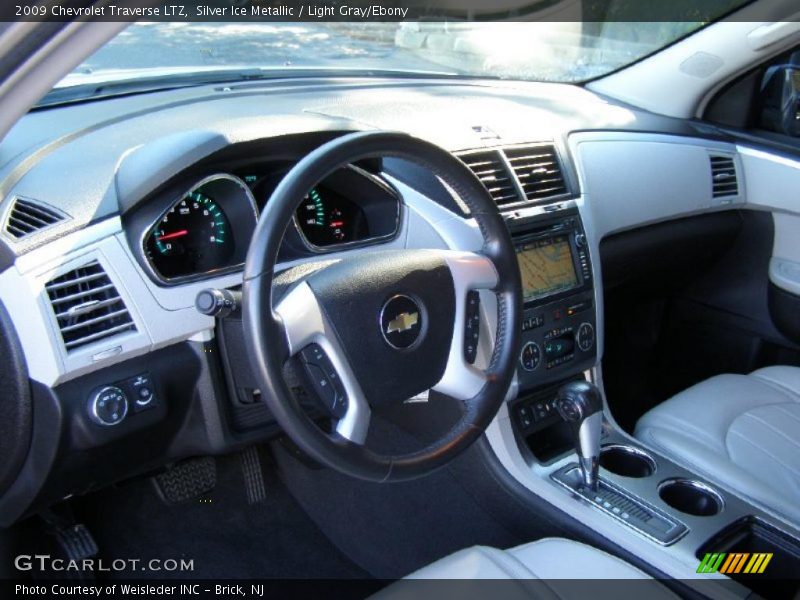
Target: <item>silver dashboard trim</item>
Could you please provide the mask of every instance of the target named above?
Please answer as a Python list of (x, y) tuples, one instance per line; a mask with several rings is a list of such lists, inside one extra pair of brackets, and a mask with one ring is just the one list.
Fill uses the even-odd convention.
[[(383, 178), (351, 164), (340, 168), (351, 170), (359, 175), (368, 179), (377, 185), (384, 188), (395, 198), (397, 206), (394, 231), (388, 234), (343, 243), (324, 246), (315, 245), (308, 240), (298, 223), (296, 215), (297, 208), (293, 214), (292, 223), (299, 237), (306, 249), (316, 254), (326, 254), (373, 245), (383, 241), (389, 241), (396, 238), (400, 232), (403, 213), (403, 202), (400, 193)], [(330, 176), (333, 172), (318, 182), (321, 183)]]
[(251, 207), (256, 224), (260, 215), (252, 191), (242, 179), (229, 173), (220, 172), (203, 178), (188, 188), (186, 192), (171, 201), (168, 206), (141, 234), (138, 248), (149, 275), (162, 284), (170, 286), (196, 281), (219, 275), (235, 272), (243, 268), (244, 262), (204, 272), (183, 276), (170, 278), (164, 277), (156, 270), (146, 249), (147, 239), (152, 235), (155, 228), (169, 211), (190, 194), (215, 181), (222, 180), (230, 181), (242, 188)]

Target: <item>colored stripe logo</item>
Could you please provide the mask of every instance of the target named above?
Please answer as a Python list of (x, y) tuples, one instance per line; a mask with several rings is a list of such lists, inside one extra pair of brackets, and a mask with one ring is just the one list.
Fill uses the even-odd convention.
[(706, 553), (703, 559), (697, 569), (696, 573), (709, 573), (736, 574), (740, 573), (751, 574), (760, 574), (764, 572), (767, 566), (773, 557), (773, 553)]

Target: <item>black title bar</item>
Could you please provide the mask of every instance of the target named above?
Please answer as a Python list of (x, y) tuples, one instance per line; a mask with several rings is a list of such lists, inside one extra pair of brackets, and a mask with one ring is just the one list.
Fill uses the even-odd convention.
[(121, 22), (134, 21), (187, 22), (200, 21), (255, 22), (273, 21), (292, 22), (330, 21), (362, 22), (435, 21), (460, 21), (643, 22), (708, 22), (724, 17), (734, 20), (798, 20), (800, 14), (782, 14), (780, 0), (761, 0), (746, 13), (739, 14), (738, 10), (752, 1), (746, 0), (640, 0), (633, 2), (622, 0), (325, 0), (304, 2), (293, 0), (1, 0), (0, 5), (0, 21), (41, 21), (62, 22), (96, 20)]

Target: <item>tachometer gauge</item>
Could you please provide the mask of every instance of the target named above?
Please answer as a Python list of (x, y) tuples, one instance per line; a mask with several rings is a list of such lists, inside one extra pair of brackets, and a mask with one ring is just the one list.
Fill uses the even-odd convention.
[(225, 214), (215, 199), (201, 189), (197, 189), (182, 197), (161, 219), (150, 232), (146, 242), (146, 250), (150, 260), (162, 277), (171, 278), (209, 271), (226, 265), (234, 251), (235, 246), (229, 222)]
[(317, 186), (311, 190), (296, 212), (296, 220), (298, 227), (305, 238), (311, 245), (321, 247), (346, 243), (363, 239), (368, 234), (366, 220), (363, 212), (359, 206), (341, 195), (323, 186)]

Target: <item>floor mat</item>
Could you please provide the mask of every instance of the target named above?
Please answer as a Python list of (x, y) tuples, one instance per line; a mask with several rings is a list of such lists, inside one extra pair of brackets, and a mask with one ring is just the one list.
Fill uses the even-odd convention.
[(91, 530), (97, 540), (102, 558), (108, 562), (116, 558), (139, 559), (144, 563), (152, 559), (193, 559), (194, 571), (185, 573), (145, 572), (123, 572), (108, 574), (119, 577), (250, 578), (366, 578), (367, 574), (347, 559), (322, 533), (299, 506), (276, 476), (270, 457), (262, 452), (265, 481), (265, 499), (257, 504), (248, 504), (239, 454), (217, 458), (217, 485), (212, 491), (199, 498), (172, 505), (164, 504), (148, 478), (98, 493), (76, 502), (76, 514)]
[[(274, 454), (281, 476), (293, 495), (326, 534), (351, 559), (378, 579), (393, 579), (402, 577), (448, 554), (476, 544), (505, 548), (523, 542), (517, 534), (507, 529), (483, 508), (461, 484), (448, 466), (418, 479), (399, 483), (375, 483), (358, 480), (327, 469), (311, 470), (279, 444), (275, 444)], [(423, 443), (403, 429), (373, 413), (367, 447), (388, 455), (419, 449)], [(398, 412), (406, 412), (407, 422), (429, 423), (435, 420), (436, 407), (421, 403), (400, 406)]]

